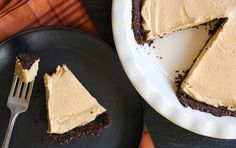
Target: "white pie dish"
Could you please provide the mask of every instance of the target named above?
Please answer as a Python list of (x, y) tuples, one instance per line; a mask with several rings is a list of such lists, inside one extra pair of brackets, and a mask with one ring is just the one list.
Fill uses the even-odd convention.
[(195, 133), (216, 138), (229, 139), (236, 139), (236, 118), (232, 117), (216, 117), (208, 113), (202, 112), (188, 108), (183, 107), (178, 100), (175, 93), (175, 86), (174, 79), (176, 76), (176, 70), (180, 71), (188, 69), (197, 55), (204, 46), (209, 37), (205, 26), (200, 26), (194, 29), (188, 29), (184, 31), (177, 32), (167, 36), (162, 39), (155, 40), (153, 44), (149, 47), (148, 45), (142, 46), (138, 45), (135, 41), (131, 26), (131, 20), (132, 16), (131, 14), (132, 0), (113, 0), (112, 20), (114, 39), (118, 54), (122, 64), (130, 80), (143, 98), (159, 113), (174, 123)]

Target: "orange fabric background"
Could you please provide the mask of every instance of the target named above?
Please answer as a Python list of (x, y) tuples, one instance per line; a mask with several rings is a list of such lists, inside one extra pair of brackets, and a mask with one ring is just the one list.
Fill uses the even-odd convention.
[(1, 7), (0, 14), (0, 41), (2, 41), (8, 37), (20, 31), (41, 26), (58, 26), (58, 25), (74, 27), (75, 28), (80, 28), (93, 34), (97, 35), (96, 30), (92, 22), (86, 12), (85, 8), (80, 0), (10, 0), (12, 1), (6, 0), (0, 0), (0, 9)]

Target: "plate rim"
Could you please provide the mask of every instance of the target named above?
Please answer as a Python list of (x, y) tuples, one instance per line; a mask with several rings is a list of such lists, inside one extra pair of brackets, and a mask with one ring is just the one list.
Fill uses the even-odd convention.
[[(39, 31), (50, 30), (64, 30), (68, 31), (77, 32), (89, 37), (95, 40), (96, 40), (102, 44), (107, 47), (106, 50), (115, 56), (117, 56), (117, 61), (120, 62), (121, 68), (124, 72), (126, 76), (127, 76), (121, 62), (119, 57), (117, 53), (115, 52), (116, 50), (109, 44), (102, 39), (97, 36), (96, 36), (89, 32), (83, 30), (79, 28), (75, 28), (67, 26), (39, 26), (41, 27), (33, 28), (29, 29), (17, 32), (17, 33), (12, 35), (8, 37), (4, 40), (0, 42), (0, 47), (5, 45), (6, 44), (10, 41), (20, 36), (26, 35), (32, 33)], [(142, 130), (139, 132), (141, 133), (138, 138), (138, 146), (140, 146), (142, 141), (142, 139), (144, 135), (145, 124), (144, 109), (144, 104), (142, 103), (143, 101), (141, 98), (140, 101), (139, 100), (141, 114), (140, 115), (142, 119), (142, 123), (140, 123), (142, 127)], [(127, 77), (129, 79), (127, 79), (131, 85), (132, 86), (133, 86), (129, 78)], [(107, 50), (108, 48), (113, 49), (111, 50)], [(138, 95), (140, 94), (137, 91)], [(135, 87), (134, 90), (136, 91)], [(1, 51), (1, 47), (0, 49)], [(112, 51), (113, 50), (115, 51)]]

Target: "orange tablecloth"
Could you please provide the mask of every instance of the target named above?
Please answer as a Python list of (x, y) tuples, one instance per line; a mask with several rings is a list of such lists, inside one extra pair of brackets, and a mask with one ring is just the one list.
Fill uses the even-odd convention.
[[(97, 32), (94, 26), (85, 9), (81, 0), (0, 0), (0, 41), (2, 41), (10, 36), (11, 36), (20, 31), (26, 30), (31, 28), (35, 28), (41, 26), (68, 26), (82, 29), (95, 35), (97, 35)], [(141, 143), (141, 148), (152, 148), (154, 147), (149, 133), (147, 129), (145, 128), (144, 136)]]
[(92, 22), (87, 14), (85, 9), (82, 4), (81, 0), (0, 0), (0, 41), (1, 41), (14, 34), (20, 31), (41, 26), (59, 26), (57, 25), (69, 26), (82, 29), (89, 32), (97, 35), (96, 30)]

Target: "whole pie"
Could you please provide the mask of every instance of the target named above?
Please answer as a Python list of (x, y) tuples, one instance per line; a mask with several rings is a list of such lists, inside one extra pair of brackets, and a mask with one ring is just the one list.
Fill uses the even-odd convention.
[(211, 113), (217, 116), (223, 116), (227, 115), (232, 116), (236, 116), (236, 0), (142, 0), (133, 0), (132, 16), (132, 26), (135, 38), (138, 44), (142, 44), (153, 40), (176, 31), (199, 25), (214, 20), (223, 18), (225, 20), (220, 28), (215, 33), (206, 45), (199, 55), (190, 69), (182, 79), (181, 83), (178, 86), (177, 97), (184, 106), (189, 106), (192, 108)]

